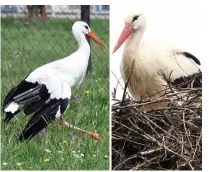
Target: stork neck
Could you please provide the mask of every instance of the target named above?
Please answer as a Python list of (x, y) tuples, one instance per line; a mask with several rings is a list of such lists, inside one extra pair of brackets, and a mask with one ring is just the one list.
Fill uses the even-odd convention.
[(135, 30), (129, 37), (126, 41), (125, 45), (125, 49), (126, 48), (133, 50), (137, 50), (140, 43), (142, 37), (144, 33), (144, 30), (146, 29), (142, 28), (141, 29)]
[(85, 35), (82, 33), (76, 33), (78, 34), (74, 34), (74, 36), (79, 46), (79, 49), (77, 51), (85, 52), (88, 56), (89, 58), (90, 52), (90, 47), (88, 41), (86, 39)]

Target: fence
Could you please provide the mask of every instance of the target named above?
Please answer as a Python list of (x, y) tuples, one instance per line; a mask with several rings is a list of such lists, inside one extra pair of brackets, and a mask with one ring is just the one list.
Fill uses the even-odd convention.
[[(36, 68), (47, 63), (64, 57), (76, 51), (77, 45), (72, 35), (71, 30), (72, 24), (77, 20), (84, 20), (88, 19), (90, 27), (106, 45), (108, 45), (109, 39), (109, 6), (104, 6), (100, 5), (96, 6), (72, 6), (74, 5), (64, 6), (45, 6), (46, 14), (47, 18), (43, 19), (41, 14), (37, 13), (36, 16), (31, 18), (30, 14), (29, 7), (25, 6), (1, 6), (2, 28), (2, 82), (3, 97), (8, 92), (11, 87), (15, 85)], [(82, 86), (84, 92), (89, 91), (95, 83), (100, 86), (100, 91), (102, 88), (108, 95), (109, 62), (108, 51), (100, 47), (93, 43), (91, 43), (91, 53), (92, 67), (91, 71), (87, 76)], [(82, 92), (76, 92), (76, 94), (82, 94)], [(89, 16), (83, 15), (81, 14), (86, 14)], [(77, 89), (78, 91), (82, 89)]]

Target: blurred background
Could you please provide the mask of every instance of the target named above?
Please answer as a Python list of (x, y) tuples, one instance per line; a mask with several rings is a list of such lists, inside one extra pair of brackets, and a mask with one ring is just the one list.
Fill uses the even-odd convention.
[[(36, 137), (27, 144), (20, 144), (16, 138), (17, 132), (22, 130), (27, 121), (23, 115), (19, 115), (8, 125), (2, 125), (2, 138), (1, 165), (3, 170), (50, 170), (105, 170), (109, 169), (109, 50), (99, 47), (95, 42), (90, 42), (91, 52), (87, 73), (81, 86), (72, 88), (72, 96), (70, 102), (70, 107), (64, 115), (66, 120), (71, 124), (90, 131), (96, 131), (104, 140), (103, 144), (95, 141), (86, 136), (75, 131), (69, 131), (56, 123), (49, 126), (49, 145), (46, 152), (44, 145), (44, 139)], [(10, 89), (15, 86), (31, 72), (38, 67), (50, 62), (66, 57), (76, 51), (78, 47), (71, 30), (74, 22), (80, 20), (87, 22), (94, 33), (109, 47), (109, 6), (107, 5), (46, 5), (36, 5), (32, 6), (28, 5), (1, 5), (1, 77), (2, 79), (1, 92), (2, 101)], [(0, 118), (3, 119), (4, 115)]]

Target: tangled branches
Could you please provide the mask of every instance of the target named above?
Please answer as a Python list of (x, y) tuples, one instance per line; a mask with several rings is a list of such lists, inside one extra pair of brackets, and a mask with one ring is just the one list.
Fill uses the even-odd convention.
[[(177, 92), (169, 91), (163, 96), (153, 99), (145, 99), (139, 102), (134, 101), (130, 98), (122, 101), (116, 100), (112, 107), (112, 168), (115, 170), (202, 170), (202, 130), (201, 132), (202, 125), (202, 88), (184, 88), (177, 91)], [(151, 109), (147, 106), (152, 103), (166, 101), (170, 100), (169, 106), (159, 109)]]

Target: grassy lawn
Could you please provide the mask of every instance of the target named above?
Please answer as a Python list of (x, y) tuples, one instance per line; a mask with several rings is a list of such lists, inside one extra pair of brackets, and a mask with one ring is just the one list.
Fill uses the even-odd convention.
[[(91, 139), (91, 138), (76, 131), (70, 130), (61, 126), (56, 122), (49, 125), (49, 143), (46, 148), (43, 136), (38, 136), (27, 143), (20, 143), (17, 138), (16, 133), (22, 130), (27, 121), (23, 114), (18, 115), (7, 125), (1, 124), (1, 170), (109, 170), (109, 71), (109, 55), (108, 50), (102, 48), (92, 41), (91, 43), (92, 71), (87, 74), (82, 84), (79, 88), (73, 88), (70, 107), (65, 114), (65, 120), (74, 125), (90, 131), (97, 131), (104, 140), (102, 143)], [(2, 44), (1, 55), (1, 67), (2, 71), (1, 76), (1, 98), (3, 100), (10, 89), (18, 83), (32, 71), (39, 66), (44, 64), (64, 57), (75, 51), (78, 47), (76, 42), (72, 36), (71, 28), (74, 20), (66, 19), (54, 19), (50, 18), (48, 22), (44, 25), (40, 20), (35, 24), (27, 24), (24, 19), (6, 18), (2, 18), (1, 22), (2, 28), (2, 33), (1, 40)], [(92, 19), (90, 27), (107, 46), (109, 45), (109, 20)], [(84, 94), (85, 90), (89, 91), (88, 95)], [(1, 119), (5, 118), (2, 112)]]

